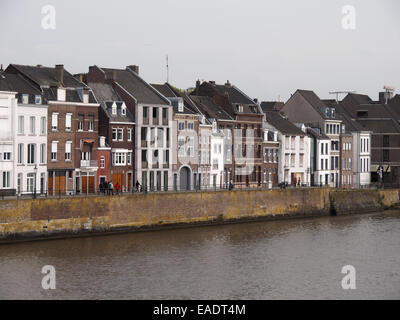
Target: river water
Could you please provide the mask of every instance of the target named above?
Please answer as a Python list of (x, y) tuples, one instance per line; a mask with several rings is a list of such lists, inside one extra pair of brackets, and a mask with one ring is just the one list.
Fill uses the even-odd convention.
[[(0, 245), (0, 299), (368, 299), (400, 299), (400, 210), (373, 214), (262, 222), (127, 234)], [(56, 290), (44, 290), (41, 284), (43, 275), (41, 271), (44, 265), (53, 265), (56, 271)], [(342, 268), (346, 265), (353, 265), (356, 271), (356, 290), (346, 290), (342, 289)]]

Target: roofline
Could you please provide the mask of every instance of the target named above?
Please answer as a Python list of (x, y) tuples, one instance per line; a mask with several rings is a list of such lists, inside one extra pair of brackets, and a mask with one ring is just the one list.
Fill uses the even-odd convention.
[(150, 89), (154, 91), (155, 93), (159, 95), (160, 98), (167, 102), (168, 105), (171, 105), (171, 102), (163, 95), (159, 92), (153, 87), (143, 79), (135, 72), (134, 72), (128, 65), (125, 70), (129, 72), (135, 76), (144, 84)]

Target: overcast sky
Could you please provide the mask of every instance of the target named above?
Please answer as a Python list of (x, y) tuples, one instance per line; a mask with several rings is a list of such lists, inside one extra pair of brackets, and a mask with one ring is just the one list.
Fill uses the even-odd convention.
[[(132, 1), (118, 0), (0, 0), (0, 62), (5, 67), (10, 63), (51, 66), (62, 63), (72, 73), (87, 72), (89, 64), (107, 67), (123, 67), (133, 64), (140, 65), (140, 73), (147, 82), (161, 83), (166, 81), (166, 54), (169, 55), (170, 83), (181, 88), (193, 87), (196, 79), (225, 83), (228, 79), (253, 98), (261, 100), (276, 100), (279, 96), (284, 102), (297, 88), (314, 90), (321, 98), (330, 98), (328, 91), (351, 90), (368, 94), (374, 99), (385, 84), (400, 90), (400, 4), (399, 0), (283, 0), (275, 1), (259, 0), (136, 0)], [(356, 30), (345, 30), (342, 26), (342, 8), (347, 4), (356, 8)], [(41, 11), (44, 5), (53, 5), (56, 10), (56, 30), (46, 30), (42, 28), (43, 15)]]

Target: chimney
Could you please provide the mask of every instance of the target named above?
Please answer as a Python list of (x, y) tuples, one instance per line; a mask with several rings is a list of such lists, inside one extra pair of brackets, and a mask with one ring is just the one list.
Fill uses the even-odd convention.
[(210, 84), (215, 85), (215, 81), (209, 81)]
[(196, 83), (196, 87), (195, 91), (197, 96), (199, 95), (199, 88), (201, 83), (200, 80), (197, 80)]
[(132, 65), (128, 66), (128, 68), (135, 72), (138, 76), (139, 74), (139, 66), (135, 65)]
[(231, 84), (228, 79), (227, 82), (225, 84), (226, 87), (231, 87)]
[(257, 104), (258, 103), (258, 99), (256, 98), (254, 98), (253, 101)]
[(104, 147), (106, 146), (105, 141), (105, 137), (103, 136), (99, 136), (99, 145), (100, 147)]
[(58, 82), (62, 84), (63, 84), (64, 74), (64, 65), (55, 65), (55, 77)]
[(85, 87), (84, 89), (83, 87), (83, 103), (89, 103), (89, 88)]

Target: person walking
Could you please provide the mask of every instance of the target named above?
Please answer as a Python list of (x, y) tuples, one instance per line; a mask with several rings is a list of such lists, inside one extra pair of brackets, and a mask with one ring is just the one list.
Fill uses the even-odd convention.
[(136, 186), (136, 192), (140, 192), (140, 184), (137, 179), (135, 186)]
[(114, 195), (113, 188), (113, 184), (111, 180), (108, 184), (109, 194), (110, 195)]
[(118, 182), (118, 180), (115, 186), (116, 191), (116, 195), (119, 195), (119, 192), (120, 186)]

